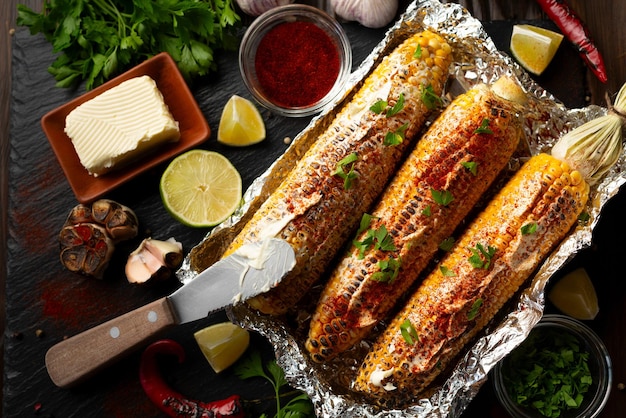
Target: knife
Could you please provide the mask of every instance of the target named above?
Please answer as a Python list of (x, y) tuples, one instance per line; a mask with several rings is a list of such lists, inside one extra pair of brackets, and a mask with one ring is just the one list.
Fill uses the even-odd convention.
[(231, 255), (215, 263), (172, 294), (67, 339), (51, 347), (46, 354), (45, 362), (48, 373), (54, 384), (63, 388), (74, 386), (138, 348), (145, 342), (170, 327), (204, 318), (210, 313), (267, 291), (278, 284), (285, 274), (291, 270), (295, 264), (295, 256), (292, 247), (284, 240), (271, 238), (258, 242), (244, 245)]

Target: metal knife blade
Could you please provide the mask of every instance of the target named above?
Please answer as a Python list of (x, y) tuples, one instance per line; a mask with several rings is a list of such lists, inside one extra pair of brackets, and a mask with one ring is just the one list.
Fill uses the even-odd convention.
[(166, 329), (181, 323), (192, 321), (205, 317), (211, 312), (246, 299), (268, 290), (277, 284), (295, 264), (295, 255), (293, 249), (287, 242), (277, 239), (266, 239), (261, 242), (243, 246), (233, 254), (217, 262), (171, 295), (160, 299), (60, 342), (49, 349), (45, 359), (47, 370), (54, 384), (60, 387), (72, 387), (141, 346), (145, 342)]
[(278, 284), (286, 272), (292, 269), (295, 264), (295, 256), (292, 246), (285, 241), (278, 239), (267, 239), (261, 242), (250, 243), (243, 246), (230, 256), (217, 262), (171, 295), (167, 297), (180, 323), (185, 323), (206, 317), (210, 313), (265, 292)]

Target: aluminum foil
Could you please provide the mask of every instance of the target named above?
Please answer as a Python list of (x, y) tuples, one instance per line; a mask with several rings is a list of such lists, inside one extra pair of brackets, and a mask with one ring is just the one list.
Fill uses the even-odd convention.
[[(275, 318), (259, 315), (242, 304), (228, 310), (231, 320), (266, 337), (275, 348), (276, 357), (291, 385), (306, 392), (314, 403), (317, 416), (324, 417), (459, 417), (485, 381), (492, 367), (525, 339), (532, 328), (542, 317), (544, 306), (544, 288), (551, 277), (581, 250), (591, 245), (593, 230), (597, 223), (603, 207), (626, 180), (626, 153), (623, 149), (621, 158), (600, 184), (592, 187), (588, 208), (589, 221), (573, 230), (546, 260), (536, 274), (483, 333), (465, 349), (454, 366), (442, 374), (442, 378), (426, 396), (405, 409), (382, 410), (368, 403), (350, 391), (350, 381), (371, 341), (365, 341), (344, 356), (325, 365), (314, 363), (309, 359), (303, 346), (306, 334), (306, 325), (314, 306), (316, 288), (309, 299), (314, 302), (299, 307), (293, 318)], [(542, 89), (509, 57), (498, 51), (478, 20), (457, 4), (443, 4), (437, 1), (415, 1), (349, 79), (344, 94), (333, 102), (300, 133), (281, 157), (274, 162), (263, 175), (258, 177), (244, 195), (244, 205), (229, 219), (212, 230), (188, 255), (177, 275), (182, 282), (187, 282), (218, 259), (228, 244), (263, 201), (275, 188), (333, 118), (334, 110), (347, 100), (382, 57), (412, 33), (427, 29), (443, 34), (454, 49), (454, 61), (447, 96), (451, 98), (479, 83), (490, 83), (505, 75), (515, 77), (529, 94), (530, 101), (525, 114), (527, 143), (527, 155), (515, 155), (508, 169), (515, 170), (525, 158), (549, 149), (561, 135), (583, 123), (606, 113), (606, 108), (591, 106), (581, 109), (568, 109), (548, 92)]]

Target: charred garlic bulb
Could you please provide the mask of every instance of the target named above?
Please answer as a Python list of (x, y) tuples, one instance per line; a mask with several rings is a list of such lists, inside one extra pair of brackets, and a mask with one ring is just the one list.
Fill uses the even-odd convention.
[(134, 251), (130, 255), (127, 261), (125, 270), (127, 278), (130, 283), (145, 283), (151, 280), (165, 280), (169, 278), (173, 270), (177, 268), (181, 265), (183, 259), (182, 244), (171, 238), (166, 241), (154, 240), (156, 239), (148, 238), (141, 242), (140, 246)]
[(385, 26), (391, 22), (395, 17), (398, 9), (398, 0), (390, 0), (386, 1), (374, 0), (331, 0), (330, 4), (335, 14), (344, 19), (350, 21), (356, 21), (369, 28), (380, 28)]
[(237, 4), (243, 12), (251, 16), (258, 16), (267, 11), (275, 7), (290, 4), (294, 2), (294, 0), (237, 0)]
[(70, 212), (59, 235), (60, 255), (61, 262), (68, 270), (92, 277), (101, 279), (112, 255), (117, 242), (133, 238), (138, 234), (138, 220), (134, 212), (129, 208), (114, 201), (106, 199), (102, 199), (89, 204), (80, 204), (74, 207)]

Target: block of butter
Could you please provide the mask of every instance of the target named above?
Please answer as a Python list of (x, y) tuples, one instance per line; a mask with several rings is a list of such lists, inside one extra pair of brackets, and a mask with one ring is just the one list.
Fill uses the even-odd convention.
[(148, 76), (141, 76), (127, 80), (78, 106), (68, 114), (65, 123), (65, 131), (72, 143), (82, 164), (90, 174), (96, 177), (139, 158), (164, 142), (180, 140), (180, 129), (169, 110), (154, 80)]

